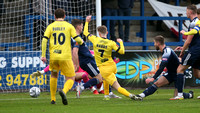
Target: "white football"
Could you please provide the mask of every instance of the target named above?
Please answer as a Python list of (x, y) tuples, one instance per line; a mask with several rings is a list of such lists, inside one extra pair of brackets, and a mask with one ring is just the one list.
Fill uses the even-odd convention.
[(37, 87), (32, 87), (29, 91), (31, 97), (36, 98), (40, 95), (40, 89)]

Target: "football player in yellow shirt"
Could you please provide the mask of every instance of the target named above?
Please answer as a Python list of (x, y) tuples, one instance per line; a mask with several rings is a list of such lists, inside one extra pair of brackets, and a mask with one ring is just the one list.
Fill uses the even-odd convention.
[(47, 26), (47, 27), (42, 40), (42, 55), (41, 60), (44, 62), (46, 62), (46, 48), (48, 39), (50, 39), (49, 44), (50, 61), (49, 62), (51, 74), (50, 83), (51, 100), (51, 104), (55, 104), (56, 99), (57, 81), (59, 71), (61, 71), (61, 74), (65, 76), (66, 76), (67, 80), (64, 85), (64, 87), (62, 91), (59, 91), (59, 93), (62, 99), (63, 104), (66, 105), (68, 104), (66, 96), (66, 94), (72, 87), (74, 83), (75, 77), (75, 73), (73, 64), (72, 60), (71, 49), (71, 37), (73, 37), (73, 39), (81, 45), (82, 45), (83, 41), (79, 36), (77, 36), (75, 28), (69, 23), (65, 21), (64, 20), (65, 16), (65, 12), (64, 10), (59, 8), (60, 9), (56, 9), (55, 14), (55, 22), (54, 22)]
[(132, 94), (125, 89), (121, 87), (117, 80), (115, 75), (117, 71), (117, 68), (115, 63), (112, 58), (112, 50), (114, 50), (119, 53), (124, 55), (125, 51), (122, 39), (117, 39), (118, 43), (119, 41), (120, 46), (117, 45), (114, 41), (107, 39), (107, 34), (108, 32), (106, 26), (99, 26), (97, 29), (99, 33), (99, 37), (92, 35), (88, 32), (88, 25), (91, 20), (91, 16), (87, 16), (86, 19), (84, 30), (83, 34), (93, 43), (94, 54), (95, 60), (102, 76), (103, 78), (105, 96), (104, 96), (106, 100), (109, 99), (109, 84), (114, 88), (120, 93), (135, 100), (140, 100), (143, 98), (137, 97), (133, 94)]

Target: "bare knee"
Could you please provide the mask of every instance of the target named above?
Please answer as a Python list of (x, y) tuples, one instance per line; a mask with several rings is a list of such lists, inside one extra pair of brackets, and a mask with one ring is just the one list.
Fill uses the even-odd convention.
[(178, 68), (177, 71), (177, 73), (184, 73), (184, 70), (182, 68)]
[(117, 91), (119, 87), (121, 87), (119, 83), (117, 82), (119, 81), (115, 81), (112, 86), (114, 88), (115, 88)]
[(157, 80), (154, 84), (158, 87), (161, 87), (163, 85), (159, 82)]
[(184, 73), (184, 71), (189, 67), (187, 66), (179, 65), (177, 69), (177, 73)]
[(103, 80), (101, 74), (100, 73), (94, 78), (97, 78), (99, 81), (99, 83), (103, 82)]

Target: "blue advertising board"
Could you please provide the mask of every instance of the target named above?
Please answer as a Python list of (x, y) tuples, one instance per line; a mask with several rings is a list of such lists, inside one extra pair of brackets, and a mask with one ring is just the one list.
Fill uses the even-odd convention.
[[(152, 50), (150, 51), (134, 51), (129, 50), (131, 51), (126, 51), (124, 55), (121, 55), (117, 53), (113, 53), (114, 56), (119, 58), (120, 60), (121, 61), (116, 64), (117, 66), (117, 70), (116, 77), (118, 78), (118, 82), (124, 87), (133, 87), (133, 88), (137, 87), (142, 88), (140, 87), (145, 87), (149, 86), (145, 83), (145, 79), (151, 77), (153, 77), (156, 72), (159, 68), (162, 56), (161, 52)], [(197, 86), (200, 84), (200, 80), (194, 77), (192, 73), (192, 67), (189, 67), (185, 72), (186, 81), (185, 84), (187, 86)], [(164, 69), (160, 76), (161, 76), (167, 72), (167, 69)], [(179, 54), (178, 51), (177, 54)], [(170, 85), (171, 86), (174, 84)]]
[[(48, 87), (49, 75), (42, 75), (39, 77), (35, 78), (31, 76), (30, 75), (38, 70), (41, 70), (45, 68), (46, 66), (47, 65), (40, 60), (41, 52), (37, 51), (18, 51), (14, 52), (4, 51), (5, 52), (0, 52), (0, 90), (5, 90), (28, 89), (33, 86), (37, 86), (41, 88), (46, 88), (47, 85)], [(64, 80), (64, 78), (63, 76), (59, 76), (59, 79), (58, 84), (64, 84), (60, 81)]]

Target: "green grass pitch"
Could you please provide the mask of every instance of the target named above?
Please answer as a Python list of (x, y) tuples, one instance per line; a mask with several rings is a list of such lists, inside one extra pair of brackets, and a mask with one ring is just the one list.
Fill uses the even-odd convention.
[[(200, 89), (186, 89), (183, 91), (188, 92), (190, 91), (188, 90), (193, 90), (195, 95), (193, 99), (177, 100), (169, 100), (169, 98), (171, 98), (173, 94), (174, 89), (160, 89), (152, 95), (148, 97), (144, 98), (144, 100), (142, 101), (134, 101), (122, 95), (115, 91), (112, 91), (116, 94), (122, 97), (122, 99), (110, 99), (109, 101), (105, 101), (103, 100), (103, 96), (102, 94), (96, 95), (94, 95), (89, 91), (82, 92), (81, 97), (80, 99), (77, 99), (75, 95), (75, 91), (71, 91), (67, 93), (68, 105), (66, 105), (66, 106), (62, 104), (61, 99), (57, 92), (56, 96), (57, 100), (55, 105), (51, 105), (50, 102), (50, 97), (49, 92), (42, 92), (40, 96), (37, 98), (33, 98), (29, 96), (29, 93), (8, 93), (0, 94), (0, 113), (199, 113), (200, 111), (200, 100), (196, 98), (200, 93)], [(144, 90), (142, 89), (137, 89), (128, 91), (133, 92), (136, 94), (139, 94)]]

